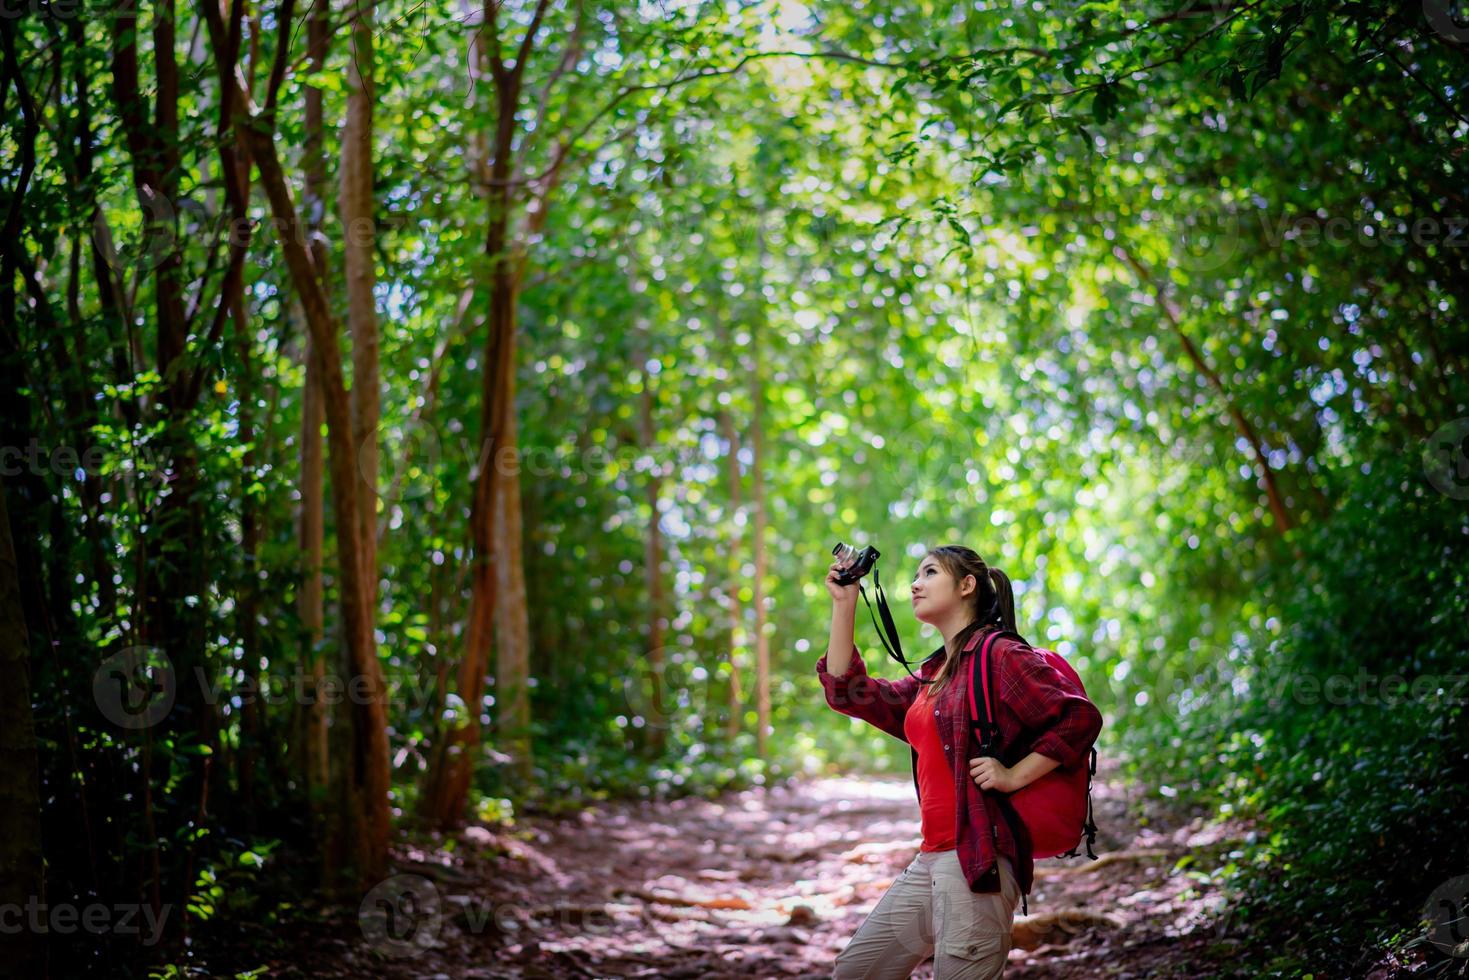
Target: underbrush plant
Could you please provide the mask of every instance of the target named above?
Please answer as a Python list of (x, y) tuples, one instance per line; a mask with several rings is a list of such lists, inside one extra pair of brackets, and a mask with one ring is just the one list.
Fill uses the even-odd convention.
[(1440, 883), (1469, 871), (1469, 848), (1462, 836), (1462, 814), (1469, 810), (1469, 728), (1464, 715), (1469, 693), (1469, 503), (1440, 494), (1424, 479), (1417, 458), (1401, 457), (1354, 476), (1329, 523), (1293, 537), (1303, 553), (1299, 561), (1278, 565), (1267, 583), (1274, 613), (1283, 625), (1278, 636), (1252, 653), (1247, 683), (1238, 695), (1224, 690), (1210, 710), (1189, 714), (1183, 739), (1196, 749), (1177, 754), (1174, 782), (1199, 787), (1194, 795), (1256, 822), (1261, 831), (1242, 848), (1234, 917), (1252, 924), (1243, 962), (1260, 976), (1294, 975), (1305, 968), (1355, 976), (1389, 948), (1422, 931), (1418, 923), (1426, 900)]

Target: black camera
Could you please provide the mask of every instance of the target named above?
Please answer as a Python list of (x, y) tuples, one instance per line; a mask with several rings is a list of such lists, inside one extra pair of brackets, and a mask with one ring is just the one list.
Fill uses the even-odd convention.
[(849, 585), (855, 583), (869, 572), (880, 555), (878, 550), (869, 546), (860, 551), (840, 542), (831, 550), (839, 562), (849, 565), (838, 572), (834, 581), (840, 585)]
[[(840, 585), (850, 585), (856, 583), (874, 568), (880, 553), (877, 549), (869, 546), (859, 550), (840, 542), (831, 550), (839, 563), (846, 566), (837, 570), (832, 581)], [(914, 676), (911, 665), (904, 656), (895, 625), (881, 583), (881, 576), (879, 572), (874, 575), (878, 607), (882, 617), (882, 624), (878, 626), (877, 617), (873, 614), (873, 623), (888, 654)], [(866, 603), (867, 598), (864, 590), (861, 595)], [(871, 602), (868, 606), (871, 615)]]

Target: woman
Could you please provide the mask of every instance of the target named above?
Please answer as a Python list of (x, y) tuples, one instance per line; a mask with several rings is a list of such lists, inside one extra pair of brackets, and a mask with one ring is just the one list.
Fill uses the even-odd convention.
[(911, 744), (923, 840), (918, 854), (889, 888), (836, 961), (835, 978), (903, 978), (932, 954), (936, 980), (1002, 977), (1008, 956), (1015, 909), (1030, 889), (1033, 867), (1027, 837), (1013, 833), (1003, 798), (1060, 765), (1074, 765), (1089, 753), (1103, 722), (1092, 702), (1068, 688), (1061, 674), (1027, 644), (1007, 635), (994, 639), (990, 652), (992, 700), (1003, 746), (1030, 746), (1030, 752), (1009, 767), (992, 757), (972, 757), (969, 717), (970, 656), (961, 651), (974, 633), (1016, 629), (1011, 581), (966, 546), (946, 546), (932, 549), (920, 563), (912, 588), (915, 617), (938, 628), (945, 642), (910, 676), (896, 682), (870, 677), (853, 643), (858, 585), (838, 585), (834, 579), (843, 564), (832, 564), (825, 582), (834, 602), (829, 647), (815, 667), (830, 706)]

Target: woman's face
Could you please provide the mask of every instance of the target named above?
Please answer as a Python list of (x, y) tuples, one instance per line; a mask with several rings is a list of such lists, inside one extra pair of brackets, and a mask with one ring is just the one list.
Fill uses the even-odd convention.
[(960, 588), (950, 573), (932, 556), (926, 556), (922, 561), (911, 587), (913, 608), (916, 619), (926, 623), (941, 622), (963, 607), (967, 597), (960, 594)]

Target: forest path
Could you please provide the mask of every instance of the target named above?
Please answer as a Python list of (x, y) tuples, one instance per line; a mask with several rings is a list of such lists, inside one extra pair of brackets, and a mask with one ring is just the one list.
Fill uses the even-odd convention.
[[(884, 778), (816, 778), (781, 787), (733, 792), (715, 800), (601, 803), (571, 817), (521, 817), (511, 831), (472, 825), (461, 834), (453, 865), (445, 852), (398, 854), (398, 872), (421, 883), (419, 905), (395, 907), (389, 935), (427, 943), (423, 950), (391, 939), (341, 952), (375, 975), (429, 978), (620, 977), (829, 977), (834, 959), (919, 845), (918, 811), (910, 778)], [(1228, 834), (1173, 815), (1155, 794), (1146, 806), (1128, 808), (1121, 782), (1103, 759), (1093, 790), (1100, 861), (1051, 859), (1039, 862), (1026, 917), (1017, 912), (1016, 944), (1005, 975), (1010, 978), (1125, 978), (1221, 975), (1235, 940), (1222, 937), (1211, 887), (1187, 873), (1227, 860)], [(431, 936), (409, 927), (438, 901)], [(1196, 863), (1175, 873), (1177, 859), (1192, 852)], [(930, 959), (913, 976), (932, 977)]]

